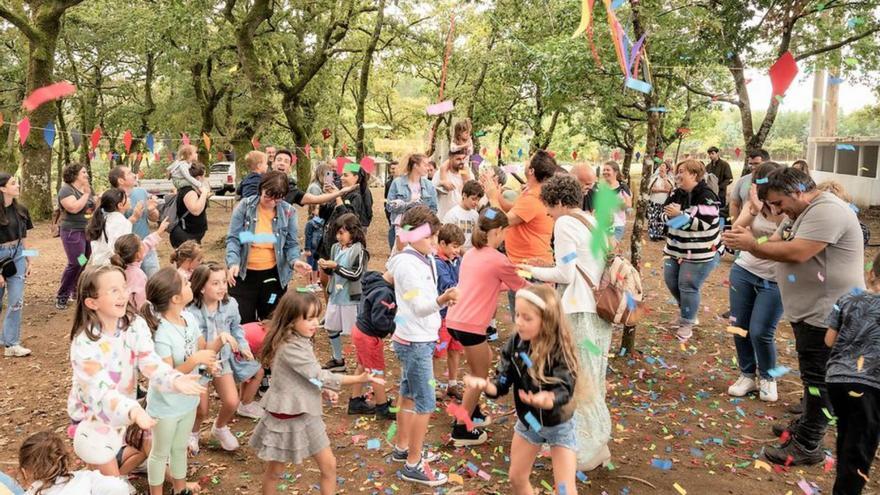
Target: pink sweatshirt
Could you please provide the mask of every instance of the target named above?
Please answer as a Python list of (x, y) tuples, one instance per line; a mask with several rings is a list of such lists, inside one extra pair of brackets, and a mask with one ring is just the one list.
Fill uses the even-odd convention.
[(498, 293), (504, 289), (517, 290), (526, 286), (527, 282), (517, 275), (515, 267), (504, 254), (490, 247), (469, 249), (462, 258), (458, 288), (460, 293), (458, 302), (448, 310), (446, 322), (448, 328), (485, 336), (487, 327), (496, 311)]
[[(126, 282), (133, 302), (139, 310), (146, 300), (145, 291), (145, 286), (147, 282), (147, 277), (145, 273), (141, 268), (141, 261), (136, 261), (129, 264), (125, 270)], [(145, 255), (155, 248), (161, 240), (158, 234), (155, 232), (142, 239), (146, 249)]]

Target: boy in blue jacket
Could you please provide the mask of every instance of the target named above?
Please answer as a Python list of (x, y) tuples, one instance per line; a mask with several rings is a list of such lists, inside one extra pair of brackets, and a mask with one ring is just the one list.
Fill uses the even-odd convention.
[[(369, 271), (364, 276), (362, 283), (363, 290), (355, 326), (352, 331), (352, 340), (355, 350), (358, 367), (356, 373), (363, 373), (366, 369), (380, 375), (384, 374), (385, 366), (383, 339), (394, 332), (397, 309), (394, 288), (390, 281), (391, 277), (389, 273), (386, 278), (381, 272)], [(391, 402), (387, 395), (383, 385), (373, 385), (374, 405), (368, 403), (361, 384), (355, 384), (352, 388), (352, 395), (348, 407), (348, 414), (356, 415), (375, 414), (378, 419), (394, 420), (397, 414), (390, 412)]]
[[(463, 230), (455, 224), (443, 224), (438, 233), (438, 242), (439, 246), (435, 257), (437, 278), (438, 293), (442, 293), (449, 288), (457, 286), (459, 279), (460, 255), (462, 246), (465, 242), (465, 236)], [(445, 307), (440, 310), (442, 320), (439, 332), (439, 342), (435, 348), (434, 356), (435, 361), (446, 357), (447, 365), (448, 384), (446, 388), (446, 395), (461, 401), (463, 397), (463, 385), (457, 381), (458, 370), (463, 349), (462, 344), (451, 336), (446, 327), (446, 318), (447, 308)], [(434, 369), (438, 369), (435, 362)]]

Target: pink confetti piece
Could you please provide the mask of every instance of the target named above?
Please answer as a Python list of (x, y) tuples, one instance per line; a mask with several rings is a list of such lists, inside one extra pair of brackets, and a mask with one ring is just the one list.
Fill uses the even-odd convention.
[(825, 279), (821, 272), (817, 272), (817, 278), (821, 281), (819, 282), (824, 282), (825, 280)]
[(399, 231), (398, 236), (401, 241), (405, 243), (413, 243), (428, 237), (431, 236), (431, 225), (426, 223), (416, 228), (409, 230), (403, 230)]
[(802, 490), (805, 495), (813, 495), (814, 491), (813, 489), (807, 481), (803, 479), (800, 479), (797, 484), (800, 489)]
[(447, 100), (436, 104), (430, 105), (427, 108), (427, 114), (431, 116), (435, 116), (450, 112), (454, 109), (454, 105), (451, 100)]

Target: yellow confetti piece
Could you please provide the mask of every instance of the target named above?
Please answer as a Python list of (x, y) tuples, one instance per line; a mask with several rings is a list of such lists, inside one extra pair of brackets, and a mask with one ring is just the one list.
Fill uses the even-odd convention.
[(673, 488), (681, 495), (686, 495), (687, 493), (687, 491), (676, 482), (673, 484)]
[(419, 295), (419, 291), (418, 289), (414, 289), (409, 291), (404, 294), (404, 300), (410, 300), (418, 296)]
[(849, 391), (848, 394), (852, 397), (859, 398), (863, 396), (864, 394), (865, 393), (860, 393), (853, 391)]
[(454, 483), (461, 485), (463, 485), (464, 479), (459, 475), (455, 473), (451, 472), (449, 473), (448, 474), (448, 481)]
[(731, 334), (738, 335), (744, 338), (748, 336), (748, 331), (744, 329), (737, 327), (733, 326), (729, 326), (726, 328), (726, 332)]
[(761, 460), (755, 460), (754, 468), (759, 469), (763, 469), (769, 472), (773, 472), (771, 466), (767, 463)]
[(857, 360), (857, 371), (860, 372), (862, 371), (864, 363), (864, 358), (863, 356), (859, 356), (859, 357)]
[(768, 237), (766, 236), (762, 236), (756, 240), (757, 244), (760, 245), (768, 241)]
[(532, 276), (531, 272), (524, 270), (517, 270), (517, 275), (523, 278), (531, 278)]

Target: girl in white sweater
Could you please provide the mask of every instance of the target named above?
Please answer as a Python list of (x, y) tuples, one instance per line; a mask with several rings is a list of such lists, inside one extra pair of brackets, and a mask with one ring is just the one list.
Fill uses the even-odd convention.
[[(125, 192), (117, 188), (111, 188), (103, 193), (100, 200), (100, 207), (95, 210), (86, 229), (86, 235), (91, 244), (92, 255), (88, 263), (98, 266), (110, 264), (110, 259), (114, 253), (114, 244), (119, 237), (132, 233), (132, 223), (125, 217), (124, 213), (129, 207), (129, 201)], [(142, 202), (138, 207), (143, 208)]]
[(26, 483), (30, 484), (25, 495), (129, 495), (129, 485), (122, 477), (106, 476), (95, 470), (83, 470), (71, 472), (69, 469), (71, 464), (66, 443), (56, 434), (47, 431), (34, 434), (25, 440), (19, 450), (19, 463), (22, 475)]

